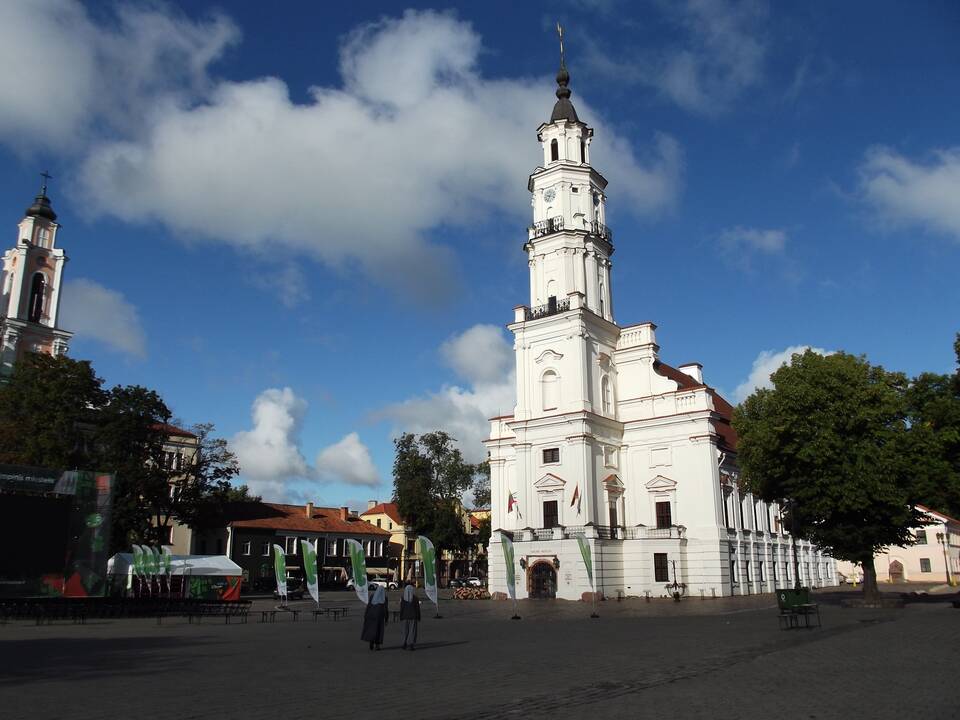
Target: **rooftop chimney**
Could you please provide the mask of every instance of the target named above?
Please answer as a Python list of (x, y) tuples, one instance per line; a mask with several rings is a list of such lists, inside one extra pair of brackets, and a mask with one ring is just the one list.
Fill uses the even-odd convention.
[(678, 369), (692, 378), (700, 384), (703, 384), (702, 364), (698, 363), (687, 363), (689, 364), (680, 365)]
[(313, 514), (314, 506), (312, 502), (307, 502), (305, 509), (306, 518), (312, 518)]
[(339, 508), (340, 519), (343, 521), (347, 521), (349, 514), (349, 509), (350, 508), (346, 507)]
[(374, 508), (378, 503), (378, 501), (376, 500), (368, 500), (368, 508), (366, 509), (370, 510)]

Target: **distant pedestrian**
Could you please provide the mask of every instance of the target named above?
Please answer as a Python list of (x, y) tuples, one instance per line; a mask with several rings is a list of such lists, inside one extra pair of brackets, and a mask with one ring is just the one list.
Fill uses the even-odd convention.
[(419, 599), (412, 584), (408, 583), (404, 588), (400, 608), (400, 618), (403, 622), (403, 649), (415, 650), (415, 644), (417, 640), (418, 627), (418, 623), (421, 618), (420, 603)]
[(368, 592), (372, 597), (365, 610), (361, 639), (369, 642), (369, 649), (379, 651), (383, 642), (385, 625), (388, 620), (388, 605), (384, 586), (378, 586), (371, 584), (368, 588)]

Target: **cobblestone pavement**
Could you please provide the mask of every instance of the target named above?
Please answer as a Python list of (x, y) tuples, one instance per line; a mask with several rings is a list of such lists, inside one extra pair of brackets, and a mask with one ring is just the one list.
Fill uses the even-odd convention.
[(383, 652), (370, 652), (359, 639), (361, 604), (346, 593), (323, 600), (326, 605), (350, 605), (350, 617), (339, 621), (282, 616), (274, 623), (225, 624), (212, 618), (193, 626), (182, 619), (89, 621), (87, 625), (10, 623), (0, 627), (0, 719), (137, 717), (142, 718), (356, 718), (393, 716), (420, 718), (660, 718), (835, 718), (865, 714), (881, 718), (933, 713), (940, 717), (960, 717), (953, 699), (954, 658), (960, 641), (960, 612), (945, 604), (920, 604), (897, 610), (844, 609), (834, 602), (822, 605), (822, 629), (779, 631), (772, 595), (712, 600), (603, 602), (597, 619), (590, 619), (587, 604), (528, 600), (519, 604), (522, 620), (513, 622), (510, 602), (441, 600), (441, 620), (426, 602), (417, 652), (399, 650), (399, 627), (389, 624)]

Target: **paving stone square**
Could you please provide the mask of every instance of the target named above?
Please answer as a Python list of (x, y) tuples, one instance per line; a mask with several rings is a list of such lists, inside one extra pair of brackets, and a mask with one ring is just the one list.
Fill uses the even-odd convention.
[(953, 689), (960, 635), (960, 611), (945, 603), (908, 605), (905, 609), (849, 609), (840, 607), (836, 595), (821, 595), (822, 629), (780, 631), (773, 596), (682, 601), (632, 599), (599, 603), (599, 619), (591, 619), (589, 604), (559, 601), (520, 602), (521, 620), (513, 621), (510, 602), (441, 600), (441, 620), (426, 603), (416, 652), (401, 651), (399, 625), (389, 624), (383, 651), (372, 652), (359, 640), (362, 608), (354, 597), (342, 594), (323, 599), (327, 606), (349, 605), (347, 619), (314, 621), (304, 612), (297, 623), (284, 613), (273, 623), (260, 623), (257, 611), (246, 625), (211, 619), (193, 625), (180, 618), (88, 621), (87, 625), (12, 623), (0, 626), (0, 715), (4, 720), (62, 718), (321, 718), (325, 717), (496, 718), (775, 718), (912, 717), (924, 713), (957, 718)]

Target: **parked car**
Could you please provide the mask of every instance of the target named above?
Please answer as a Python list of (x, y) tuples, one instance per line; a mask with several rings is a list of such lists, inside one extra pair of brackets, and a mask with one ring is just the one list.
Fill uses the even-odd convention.
[[(287, 579), (287, 600), (302, 600), (304, 596), (305, 590), (304, 586), (297, 579)], [(279, 599), (279, 591), (275, 588), (273, 592), (273, 596), (275, 599)]]
[(464, 582), (466, 587), (471, 587), (478, 588), (483, 587), (483, 582), (477, 577), (468, 577)]
[(448, 583), (448, 588), (452, 588), (450, 589), (465, 587), (464, 581), (460, 579), (450, 579)]
[[(395, 590), (399, 588), (398, 582), (381, 577), (375, 577), (368, 579), (368, 584), (377, 587), (383, 585), (389, 590)], [(350, 590), (354, 589), (354, 582), (352, 577), (347, 580), (345, 587), (346, 589)]]

